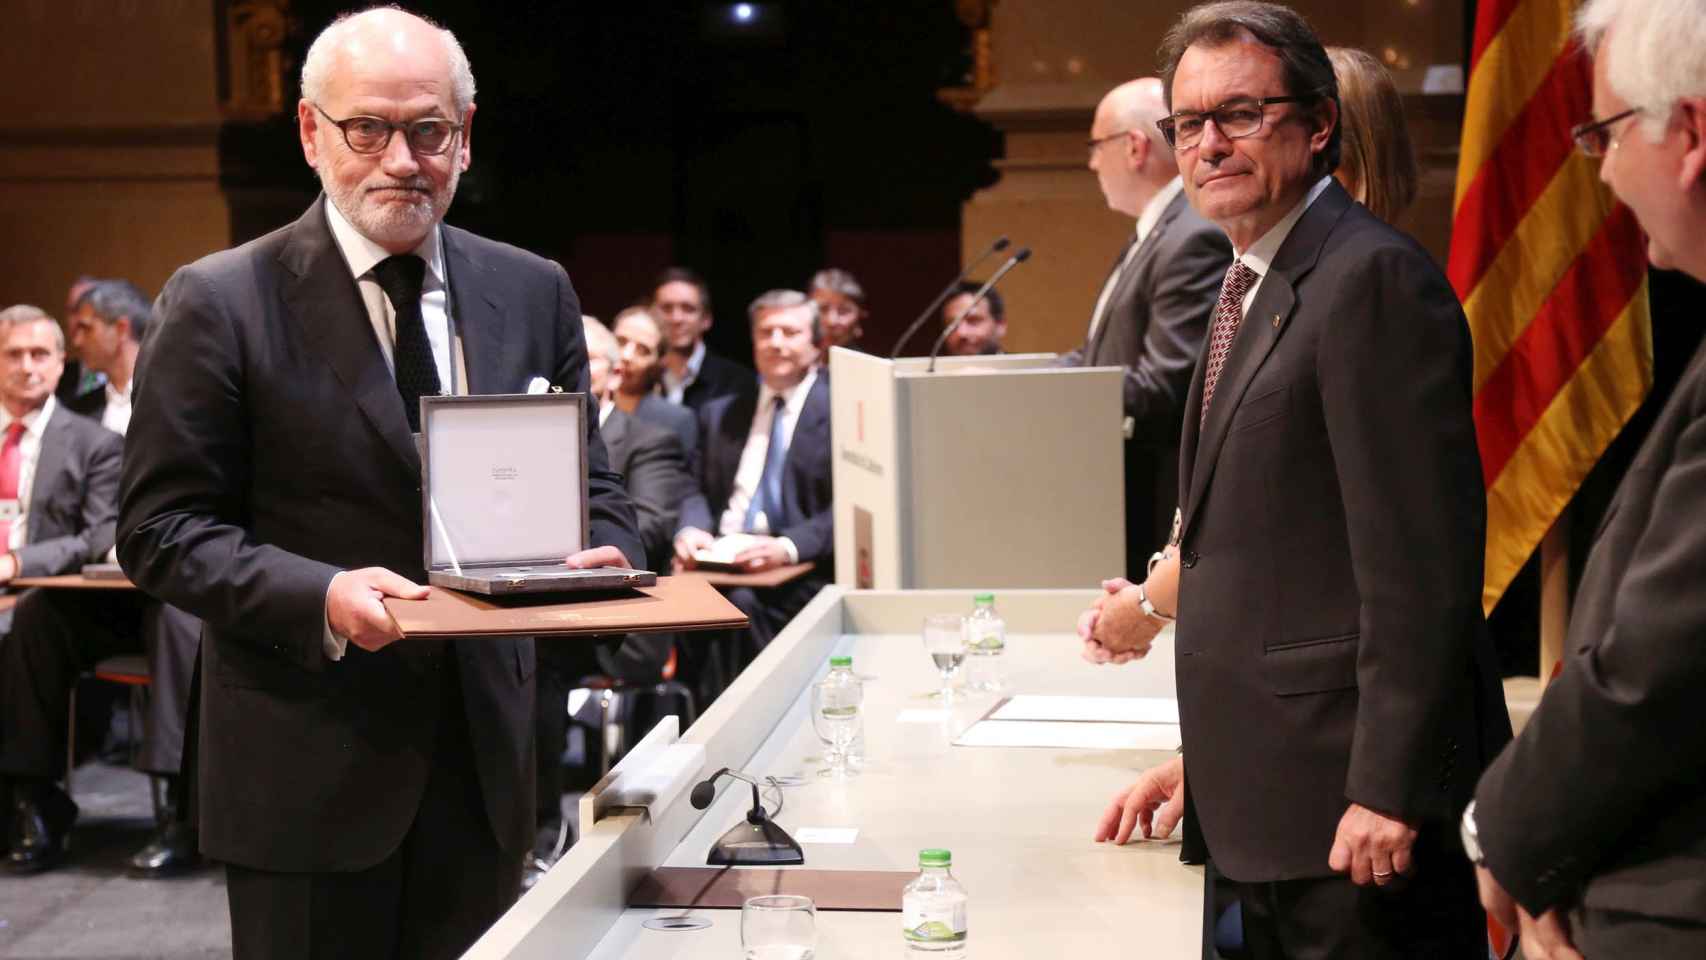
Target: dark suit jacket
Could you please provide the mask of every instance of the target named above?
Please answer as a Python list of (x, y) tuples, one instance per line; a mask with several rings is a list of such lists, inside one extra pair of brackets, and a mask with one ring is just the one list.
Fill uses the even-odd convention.
[(1491, 871), (1532, 914), (1578, 898), (1589, 907), (1706, 924), (1706, 730), (1698, 708), (1706, 680), (1706, 531), (1699, 519), (1706, 508), (1706, 349), (1702, 346), (1666, 404), (1606, 512), (1577, 589), (1563, 668), (1520, 735), (1489, 768), (1477, 789), (1477, 831)]
[(744, 393), (756, 395), (758, 388), (756, 374), (751, 368), (722, 357), (707, 348), (697, 378), (688, 385), (683, 394), (683, 405), (699, 413), (711, 401), (721, 397)]
[[(1133, 432), (1126, 445), (1128, 567), (1165, 543), (1178, 496), (1178, 443), (1186, 395), (1232, 252), (1224, 232), (1195, 212), (1182, 192), (1166, 206), (1149, 236), (1114, 284), (1093, 338), (1061, 360), (1067, 366), (1124, 366), (1123, 401), (1125, 415), (1133, 420)], [(1115, 269), (1124, 261), (1124, 248)]]
[(86, 563), (101, 562), (114, 540), (123, 438), (95, 422), (64, 409), (60, 403), (44, 427), (32, 484), (26, 544), (16, 551), (20, 576), (42, 576), (77, 572)]
[(679, 506), (694, 487), (678, 436), (667, 428), (629, 414), (618, 408), (611, 411), (601, 430), (609, 455), (611, 469), (623, 475), (627, 492), (634, 505), (640, 537), (645, 549), (645, 557), (634, 560), (648, 564), (649, 569), (667, 571), (673, 552), (673, 537), (677, 528)]
[[(398, 642), (375, 654), (353, 647), (335, 664), (323, 655), (326, 588), (337, 571), (379, 565), (422, 583), (421, 466), (399, 396), (354, 283), (328, 229), (322, 197), (298, 221), (241, 247), (214, 254), (178, 270), (162, 292), (139, 364), (119, 520), (120, 560), (139, 587), (205, 621), (200, 747), (201, 849), (214, 858), (272, 871), (337, 871), (370, 867), (396, 849), (412, 822), (428, 776), (442, 700), (444, 660), (454, 656), (486, 809), (498, 844), (520, 856), (533, 837), (533, 639)], [(470, 393), (517, 393), (538, 375), (572, 392), (588, 387), (578, 300), (559, 265), (446, 225), (442, 235), (453, 312), (464, 347)], [(619, 545), (630, 558), (642, 557), (630, 504), (609, 464), (593, 418), (588, 418), (591, 543)]]
[[(834, 547), (832, 473), (830, 451), (830, 395), (827, 371), (820, 371), (799, 415), (787, 455), (781, 489), (790, 523), (772, 533), (792, 539), (802, 561), (817, 561), (819, 573), (832, 571)], [(717, 524), (733, 492), (735, 476), (757, 409), (757, 391), (724, 397), (707, 405), (699, 417), (703, 444), (698, 487), (682, 504), (679, 525), (717, 532)]]
[(62, 401), (63, 406), (100, 424), (107, 402), (107, 392), (104, 384), (93, 389), (82, 392)]
[(1467, 324), (1450, 286), (1418, 245), (1375, 218), (1333, 183), (1304, 214), (1278, 251), (1231, 348), (1201, 433), (1202, 362), (1193, 378), (1182, 437), (1182, 565), (1176, 651), (1190, 824), (1224, 874), (1245, 883), (1323, 876), (1338, 822), (1349, 801), (1434, 829), (1451, 829), (1485, 763), (1510, 734), (1480, 607), (1485, 517), (1482, 479), (1471, 411), (1471, 345)]
[(699, 431), (696, 411), (670, 402), (660, 395), (650, 394), (642, 398), (633, 414), (638, 419), (663, 426), (674, 432), (678, 437), (690, 474), (696, 475), (699, 449)]

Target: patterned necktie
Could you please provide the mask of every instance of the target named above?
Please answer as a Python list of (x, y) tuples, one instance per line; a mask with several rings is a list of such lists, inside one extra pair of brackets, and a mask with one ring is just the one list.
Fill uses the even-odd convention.
[[(25, 430), (25, 424), (20, 420), (14, 420), (7, 429), (4, 441), (0, 446), (0, 500), (16, 501), (19, 496), (19, 488), (21, 476), (21, 438)], [(0, 517), (0, 551), (9, 549), (11, 528), (14, 520)]]
[(420, 257), (409, 254), (388, 257), (372, 268), (377, 280), (391, 302), (395, 313), (395, 342), (393, 354), (395, 380), (403, 402), (411, 432), (419, 433), (419, 400), (421, 396), (434, 396), (441, 392), (436, 363), (425, 330), (421, 307), (421, 296), (426, 264)]
[(1245, 296), (1259, 278), (1258, 274), (1240, 261), (1234, 261), (1225, 278), (1216, 307), (1215, 316), (1210, 336), (1209, 349), (1199, 423), (1199, 431), (1205, 422), (1223, 366), (1242, 320), (1242, 303)]
[(783, 518), (781, 481), (787, 453), (784, 437), (784, 399), (779, 394), (773, 401), (768, 446), (759, 483), (747, 510), (743, 523), (744, 531), (753, 532), (759, 512), (765, 514), (767, 530), (772, 535), (776, 535), (785, 522)]

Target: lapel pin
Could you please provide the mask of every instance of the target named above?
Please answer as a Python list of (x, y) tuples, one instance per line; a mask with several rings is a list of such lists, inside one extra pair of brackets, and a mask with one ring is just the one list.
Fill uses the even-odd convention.
[(1282, 320), (1280, 313), (1273, 314), (1272, 325), (1276, 330), (1281, 326)]

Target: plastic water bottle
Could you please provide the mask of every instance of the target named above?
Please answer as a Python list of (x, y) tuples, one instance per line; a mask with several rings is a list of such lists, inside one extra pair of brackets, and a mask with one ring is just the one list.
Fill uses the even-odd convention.
[(904, 940), (910, 953), (929, 953), (939, 957), (959, 958), (966, 956), (967, 932), (967, 893), (950, 872), (951, 852), (944, 849), (924, 849), (919, 852), (920, 875), (904, 887), (902, 907)]
[(1000, 692), (1005, 686), (1000, 660), (1005, 648), (1005, 623), (996, 612), (993, 593), (982, 593), (974, 596), (974, 610), (966, 622), (968, 652), (970, 657), (968, 684), (974, 689), (987, 692)]
[(851, 657), (837, 656), (831, 658), (831, 669), (814, 690), (813, 719), (819, 737), (827, 746), (830, 768), (822, 774), (835, 778), (843, 778), (858, 771), (852, 765), (853, 745), (862, 732), (862, 681), (851, 671)]
[[(865, 760), (864, 713), (862, 709), (855, 724), (853, 736), (846, 750), (846, 759), (849, 766), (855, 770), (863, 769)], [(840, 672), (843, 676), (839, 682), (845, 683), (850, 681), (859, 685), (862, 699), (862, 680), (852, 670), (852, 658), (848, 656), (833, 656), (830, 661), (830, 677)]]

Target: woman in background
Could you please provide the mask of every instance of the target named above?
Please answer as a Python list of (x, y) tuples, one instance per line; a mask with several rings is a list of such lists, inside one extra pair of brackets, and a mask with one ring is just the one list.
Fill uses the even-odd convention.
[(1418, 187), (1418, 165), (1404, 118), (1402, 102), (1389, 72), (1375, 57), (1361, 50), (1341, 47), (1327, 47), (1339, 87), (1343, 136), (1341, 163), (1334, 175), (1350, 194), (1383, 221), (1394, 224), (1415, 198)]

